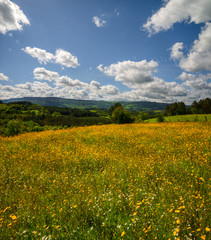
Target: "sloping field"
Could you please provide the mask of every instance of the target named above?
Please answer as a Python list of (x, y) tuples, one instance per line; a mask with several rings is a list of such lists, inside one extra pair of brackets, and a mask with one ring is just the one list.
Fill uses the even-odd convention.
[[(184, 115), (168, 116), (164, 117), (166, 123), (167, 122), (211, 122), (211, 114), (192, 114), (188, 115)], [(150, 123), (157, 122), (157, 118), (153, 118), (151, 119), (145, 120), (146, 123)]]
[(211, 123), (162, 123), (95, 126), (37, 133), (31, 133), (10, 138), (0, 138), (0, 239), (146, 239), (210, 239), (211, 218), (210, 213), (210, 172)]

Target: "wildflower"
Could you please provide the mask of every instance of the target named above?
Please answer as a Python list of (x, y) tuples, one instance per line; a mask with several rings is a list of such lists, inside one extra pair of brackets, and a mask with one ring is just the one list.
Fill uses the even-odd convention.
[(178, 218), (176, 221), (177, 224), (180, 224), (180, 220)]
[(121, 234), (121, 238), (122, 237), (125, 235), (125, 231), (124, 230)]
[(14, 215), (12, 214), (11, 213), (10, 218), (12, 218), (12, 220), (16, 220), (18, 218)]
[(205, 240), (206, 239), (206, 235), (202, 235), (201, 238), (201, 239)]
[(209, 226), (208, 228), (207, 226), (205, 229), (206, 232), (209, 232), (210, 230)]

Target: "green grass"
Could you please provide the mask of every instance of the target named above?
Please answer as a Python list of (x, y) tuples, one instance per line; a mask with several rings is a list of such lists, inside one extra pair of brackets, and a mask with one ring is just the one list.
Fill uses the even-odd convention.
[[(211, 122), (211, 114), (192, 114), (188, 115), (184, 115), (170, 116), (165, 117), (165, 122), (204, 122), (208, 121), (206, 122)], [(145, 122), (149, 123), (153, 123), (157, 122), (157, 118), (153, 118), (151, 119), (145, 120)]]

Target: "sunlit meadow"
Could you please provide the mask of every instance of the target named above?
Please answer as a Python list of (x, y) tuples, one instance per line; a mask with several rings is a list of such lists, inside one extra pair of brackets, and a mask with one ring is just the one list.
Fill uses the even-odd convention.
[(120, 125), (94, 126), (26, 134), (8, 138), (0, 138), (0, 239), (133, 239), (211, 239), (210, 192), (210, 156), (211, 138), (210, 123), (192, 123), (151, 123)]

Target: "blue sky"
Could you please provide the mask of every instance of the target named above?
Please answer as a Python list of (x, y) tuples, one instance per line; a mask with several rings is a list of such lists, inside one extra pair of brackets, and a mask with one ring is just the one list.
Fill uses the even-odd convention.
[(189, 104), (196, 100), (211, 97), (211, 0), (81, 0), (0, 0), (0, 99), (23, 97), (47, 97), (51, 96), (78, 99), (141, 101), (171, 102), (182, 101)]

